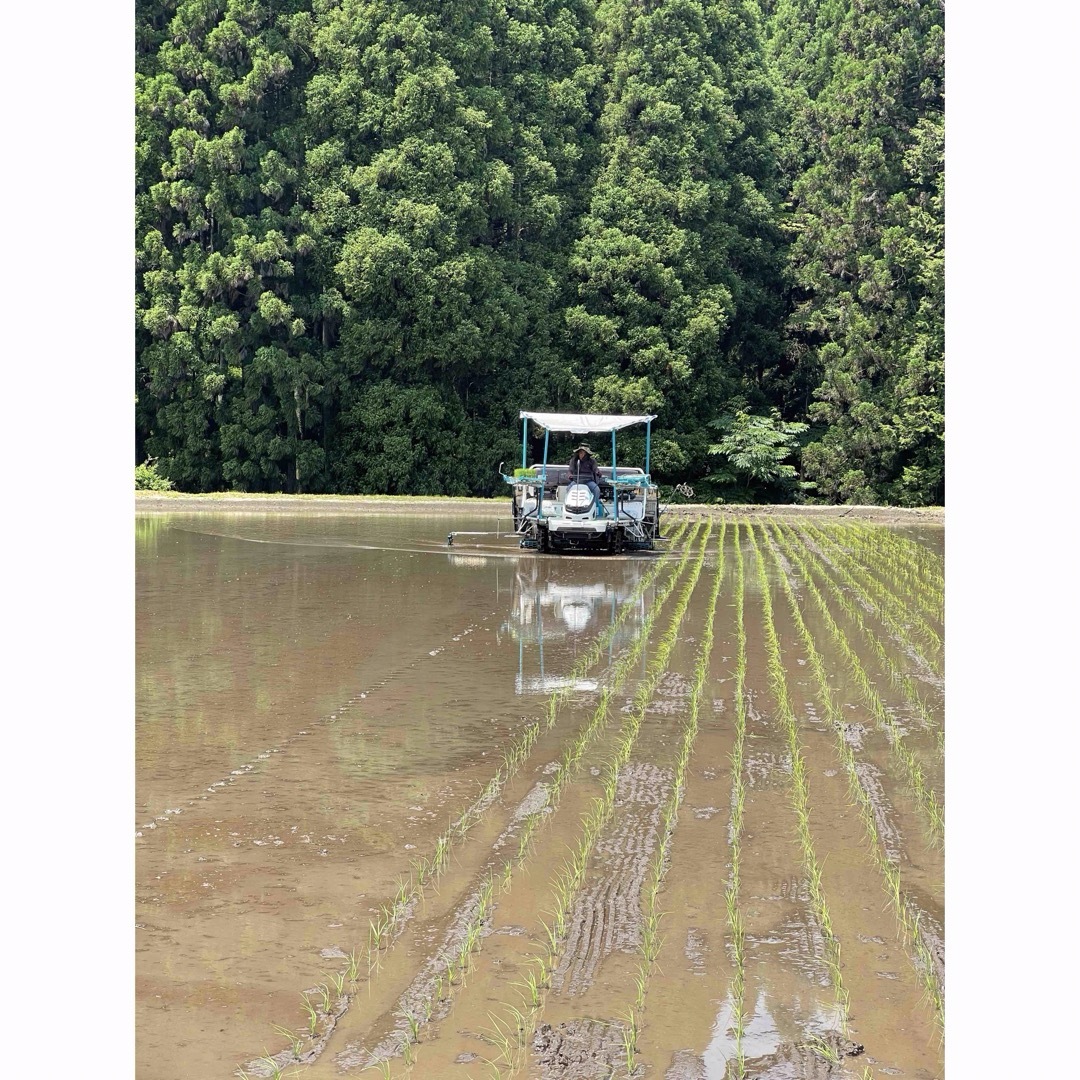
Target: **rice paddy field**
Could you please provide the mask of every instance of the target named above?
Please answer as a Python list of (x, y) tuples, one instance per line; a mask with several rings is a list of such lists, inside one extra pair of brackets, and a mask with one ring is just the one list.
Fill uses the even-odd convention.
[(943, 527), (931, 521), (899, 526), (805, 515), (669, 514), (664, 550), (632, 557), (565, 557), (519, 552), (492, 515), (447, 509), (413, 513), (136, 513), (136, 1055), (139, 1080), (245, 1077), (571, 1078), (676, 1080), (941, 1078), (944, 1058), (944, 902)]

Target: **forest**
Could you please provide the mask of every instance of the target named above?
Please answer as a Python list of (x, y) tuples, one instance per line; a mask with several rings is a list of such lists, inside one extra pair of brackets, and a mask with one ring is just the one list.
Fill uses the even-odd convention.
[[(504, 489), (497, 466), (520, 455), (519, 409), (654, 413), (651, 472), (664, 491), (682, 484), (700, 501), (944, 505), (944, 11), (939, 1), (879, 0), (136, 0), (136, 463), (138, 476), (185, 491), (496, 495)], [(619, 460), (637, 463), (631, 436)]]

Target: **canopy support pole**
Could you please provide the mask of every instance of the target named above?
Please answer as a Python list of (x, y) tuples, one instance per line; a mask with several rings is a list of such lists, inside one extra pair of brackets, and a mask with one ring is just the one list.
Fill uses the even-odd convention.
[(538, 505), (538, 520), (543, 520), (543, 503), (544, 491), (546, 484), (546, 468), (548, 457), (548, 452), (550, 431), (545, 428), (544, 447), (541, 484), (539, 492)]
[(526, 416), (523, 420), (522, 453), (522, 462), (521, 466), (524, 471), (527, 465), (526, 452), (527, 454), (527, 437), (528, 419)]
[(645, 463), (645, 472), (647, 478), (650, 474), (650, 461), (651, 439), (651, 420), (646, 425), (646, 440)]

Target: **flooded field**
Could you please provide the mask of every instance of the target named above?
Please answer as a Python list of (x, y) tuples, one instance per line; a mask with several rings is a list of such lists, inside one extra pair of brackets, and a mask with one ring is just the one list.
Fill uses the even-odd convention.
[(559, 557), (516, 552), (490, 514), (141, 513), (137, 515), (136, 1033), (139, 1080), (229, 1077), (646, 1078), (667, 1080), (941, 1078), (944, 1053), (943, 529), (937, 524), (893, 527), (850, 520), (665, 518), (666, 551), (634, 557)]

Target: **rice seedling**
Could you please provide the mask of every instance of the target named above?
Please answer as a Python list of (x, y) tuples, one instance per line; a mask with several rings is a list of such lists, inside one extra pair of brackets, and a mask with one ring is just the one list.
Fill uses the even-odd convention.
[[(574, 898), (584, 882), (591, 855), (601, 831), (611, 815), (617, 790), (618, 771), (625, 765), (634, 746), (641, 723), (657, 685), (665, 672), (683, 619), (702, 567), (712, 527), (708, 522), (696, 558), (671, 615), (669, 625), (659, 642), (652, 661), (637, 691), (629, 714), (622, 727), (602, 782), (604, 794), (595, 798), (589, 811), (584, 815), (579, 843), (552, 878), (554, 910), (547, 912), (552, 923), (540, 920), (547, 938), (547, 967), (559, 953), (561, 942), (566, 932), (566, 919)], [(673, 590), (699, 530), (697, 525), (675, 572), (670, 576), (668, 593)], [(602, 694), (602, 713), (599, 709), (585, 732), (595, 729), (602, 721), (613, 694)], [(659, 948), (658, 915), (652, 922), (650, 952), (654, 959)], [(616, 679), (624, 678), (634, 660), (624, 657), (617, 667)], [(663, 598), (658, 598), (645, 620), (650, 627)], [(522, 1017), (517, 1029), (524, 1033), (527, 1029), (520, 1011), (507, 1004), (512, 1015)], [(509, 1028), (496, 1027), (492, 1040), (504, 1039)], [(538, 1000), (531, 1006), (534, 1014), (543, 1008), (543, 997), (537, 993)], [(523, 970), (521, 982), (528, 986), (530, 973)], [(553, 788), (558, 782), (558, 777), (567, 775), (568, 770), (563, 768), (553, 781)], [(634, 644), (639, 648), (646, 635), (644, 630)], [(537, 959), (531, 956), (525, 964), (533, 964)], [(635, 650), (633, 646), (626, 656), (633, 657)]]
[(634, 1009), (628, 1009), (626, 1015), (622, 1018), (624, 1022), (621, 1031), (624, 1053), (625, 1068), (628, 1076), (634, 1073), (636, 1066), (637, 1042), (638, 1031), (636, 1015)]
[(542, 996), (542, 986), (536, 974), (532, 972), (526, 972), (522, 980), (511, 984), (523, 991), (522, 998), (528, 1005), (535, 1009), (541, 1004)]
[[(284, 1067), (264, 1050), (264, 1055), (256, 1060), (261, 1070), (265, 1070), (271, 1080), (280, 1080), (284, 1073)], [(253, 1076), (242, 1068), (238, 1068), (235, 1074), (242, 1080), (254, 1080)]]
[(415, 1016), (408, 1010), (404, 1010), (399, 1014), (399, 1018), (405, 1020), (407, 1027), (409, 1040), (415, 1043), (419, 1043), (419, 1031), (420, 1023), (419, 1018)]
[(808, 1045), (814, 1054), (821, 1058), (825, 1061), (832, 1065), (839, 1065), (842, 1057), (835, 1047), (819, 1036), (815, 1035), (811, 1035), (808, 1041)]
[(299, 1057), (303, 1049), (304, 1040), (303, 1037), (280, 1025), (274, 1025), (273, 1029), (275, 1033), (284, 1038), (289, 1042), (291, 1051), (295, 1057)]
[(755, 530), (751, 527), (748, 534), (754, 553), (762, 596), (762, 611), (769, 683), (776, 705), (777, 718), (785, 732), (791, 761), (792, 805), (796, 815), (797, 830), (812, 906), (825, 942), (824, 960), (829, 971), (842, 1028), (846, 1035), (848, 1025), (848, 994), (843, 984), (839, 960), (839, 943), (832, 932), (829, 911), (821, 884), (821, 873), (809, 828), (810, 806), (808, 785), (796, 721), (789, 697), (779, 642), (774, 623), (770, 591), (765, 562), (755, 536)]
[(308, 1019), (309, 1031), (310, 1036), (314, 1037), (318, 1028), (319, 1016), (317, 1011), (306, 994), (302, 994), (301, 996)]
[(932, 837), (937, 843), (944, 840), (944, 817), (936, 795), (926, 782), (921, 766), (916, 756), (906, 744), (903, 733), (884, 705), (853, 648), (832, 615), (799, 554), (788, 545), (783, 545), (785, 553), (802, 569), (804, 586), (814, 602), (834, 642), (844, 657), (850, 672), (853, 676), (871, 713), (887, 735), (892, 751), (902, 766), (913, 794), (925, 813)]
[(916, 645), (911, 639), (913, 633), (922, 639), (924, 653), (928, 648), (927, 662), (941, 675), (940, 656), (943, 644), (941, 638), (926, 621), (912, 611), (881, 582), (861, 566), (830, 536), (806, 522), (802, 527), (827, 553), (834, 568), (847, 585), (871, 605), (882, 621), (898, 639), (905, 642), (914, 649)]
[(348, 955), (348, 963), (346, 973), (348, 980), (355, 985), (359, 977), (360, 963), (363, 953), (353, 948)]

